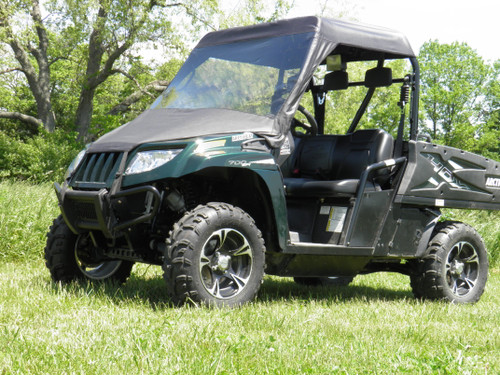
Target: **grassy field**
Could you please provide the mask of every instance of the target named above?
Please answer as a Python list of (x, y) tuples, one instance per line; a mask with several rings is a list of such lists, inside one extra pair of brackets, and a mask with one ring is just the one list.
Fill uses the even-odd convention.
[(0, 182), (0, 261), (24, 261), (42, 259), (46, 238), (46, 234), (53, 219), (60, 214), (57, 204), (57, 199), (54, 191), (50, 184), (34, 185), (23, 183)]
[(50, 185), (35, 186), (0, 182), (0, 374), (286, 374), (360, 374), (364, 373), (469, 374), (500, 374), (500, 270), (497, 262), (500, 242), (500, 213), (446, 211), (447, 218), (462, 219), (479, 229), (490, 250), (492, 265), (486, 291), (479, 303), (467, 307), (437, 302), (421, 302), (412, 297), (408, 278), (397, 274), (377, 274), (357, 277), (351, 286), (342, 288), (328, 287), (310, 288), (294, 284), (292, 280), (267, 277), (255, 302), (235, 310), (187, 307), (175, 308), (169, 304), (159, 267), (135, 266), (131, 279), (124, 286), (79, 284), (61, 285), (52, 283), (42, 260), (46, 229), (59, 211)]
[(350, 287), (309, 288), (297, 285), (289, 279), (266, 278), (257, 301), (235, 310), (187, 307), (175, 308), (169, 305), (158, 267), (137, 266), (131, 278), (124, 286), (73, 284), (64, 286), (51, 283), (48, 273), (41, 262), (0, 264), (0, 374), (41, 374), (358, 374), (362, 373), (473, 374), (498, 374), (500, 370), (499, 304), (500, 276), (498, 271), (492, 272), (486, 292), (480, 302), (471, 306), (461, 306), (444, 303), (421, 302), (412, 298), (407, 277), (393, 274), (379, 274), (357, 277)]

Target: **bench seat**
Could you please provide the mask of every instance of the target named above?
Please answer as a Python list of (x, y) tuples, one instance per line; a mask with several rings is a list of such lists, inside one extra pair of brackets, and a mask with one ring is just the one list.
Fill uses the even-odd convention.
[[(321, 135), (302, 139), (296, 150), (292, 177), (285, 178), (284, 182), (287, 196), (298, 197), (323, 197), (352, 196), (356, 195), (362, 173), (369, 165), (392, 158), (394, 143), (393, 136), (380, 129), (368, 129), (359, 131), (346, 135)], [(390, 170), (375, 171), (366, 184), (365, 191), (379, 191), (388, 182), (390, 175)]]

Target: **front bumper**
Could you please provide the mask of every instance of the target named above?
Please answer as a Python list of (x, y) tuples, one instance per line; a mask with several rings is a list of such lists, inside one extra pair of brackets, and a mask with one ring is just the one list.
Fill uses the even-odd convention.
[[(62, 186), (56, 183), (54, 185), (60, 208), (65, 221), (71, 230), (76, 234), (92, 231), (100, 231), (108, 238), (114, 238), (117, 232), (122, 231), (138, 224), (150, 221), (157, 213), (159, 209), (161, 201), (161, 195), (155, 187), (151, 186), (142, 186), (117, 192), (111, 195), (106, 187), (96, 191), (73, 190), (65, 184)], [(130, 216), (117, 214), (114, 206), (121, 203), (128, 198), (132, 198), (143, 195), (147, 196), (144, 212)], [(121, 212), (125, 211), (122, 207)]]

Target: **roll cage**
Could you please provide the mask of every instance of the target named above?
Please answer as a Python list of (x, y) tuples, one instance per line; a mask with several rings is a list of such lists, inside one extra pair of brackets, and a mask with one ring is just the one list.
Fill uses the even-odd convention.
[[(307, 91), (311, 91), (313, 99), (314, 111), (314, 115), (318, 128), (318, 134), (325, 134), (325, 118), (326, 96), (327, 92), (331, 91), (347, 89), (349, 87), (366, 86), (368, 89), (346, 133), (351, 135), (357, 128), (361, 119), (365, 113), (375, 92), (378, 87), (389, 86), (393, 84), (400, 83), (404, 85), (398, 105), (403, 108), (409, 102), (410, 106), (409, 121), (410, 125), (409, 140), (417, 140), (418, 132), (418, 112), (420, 77), (420, 72), (418, 62), (414, 56), (409, 58), (412, 68), (412, 72), (404, 77), (393, 78), (386, 75), (387, 72), (384, 67), (385, 60), (382, 58), (377, 61), (377, 67), (368, 71), (368, 75), (364, 81), (349, 81), (346, 70), (339, 70), (326, 74), (324, 83), (316, 86), (312, 77)], [(400, 121), (398, 132), (398, 138), (400, 133), (402, 138), (404, 125), (404, 117), (402, 117)], [(349, 55), (340, 55), (344, 61), (361, 61), (352, 59)], [(329, 75), (338, 75), (330, 80), (327, 77)], [(321, 65), (327, 64), (325, 59)], [(338, 55), (334, 51), (331, 55)], [(360, 52), (356, 48), (355, 52)], [(404, 111), (402, 111), (402, 116), (404, 116)]]

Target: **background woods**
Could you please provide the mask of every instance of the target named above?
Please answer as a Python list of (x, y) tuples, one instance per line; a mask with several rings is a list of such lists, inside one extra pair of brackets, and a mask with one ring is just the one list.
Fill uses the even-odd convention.
[[(147, 108), (156, 96), (165, 89), (196, 41), (208, 31), (234, 26), (268, 21), (285, 17), (293, 6), (293, 1), (277, 0), (271, 3), (260, 0), (245, 0), (229, 7), (219, 0), (199, 0), (186, 2), (169, 0), (0, 0), (0, 177), (36, 181), (53, 181), (61, 178), (67, 165), (83, 144), (128, 121)], [(465, 43), (442, 44), (434, 40), (424, 44), (419, 53), (422, 82), (420, 113), (422, 131), (431, 135), (434, 140), (499, 159), (500, 119), (500, 61), (488, 63)], [(387, 93), (382, 92), (373, 99), (376, 104), (363, 121), (365, 126), (376, 126), (394, 132), (400, 115), (396, 103), (386, 100)], [(339, 96), (334, 102), (327, 125), (330, 130), (341, 132), (352, 115), (352, 105), (357, 99)], [(404, 66), (393, 66), (394, 71), (404, 71)], [(363, 90), (348, 95), (365, 95)]]
[(66, 0), (0, 0), (0, 178), (12, 178), (35, 181), (48, 181), (61, 178), (67, 165), (84, 144), (131, 119), (141, 112), (164, 90), (199, 37), (208, 31), (231, 26), (272, 20), (284, 16), (290, 7), (287, 2), (279, 0), (270, 5), (260, 0), (241, 1), (237, 8), (223, 11), (216, 0), (182, 1), (157, 0), (86, 0), (82, 1)]

